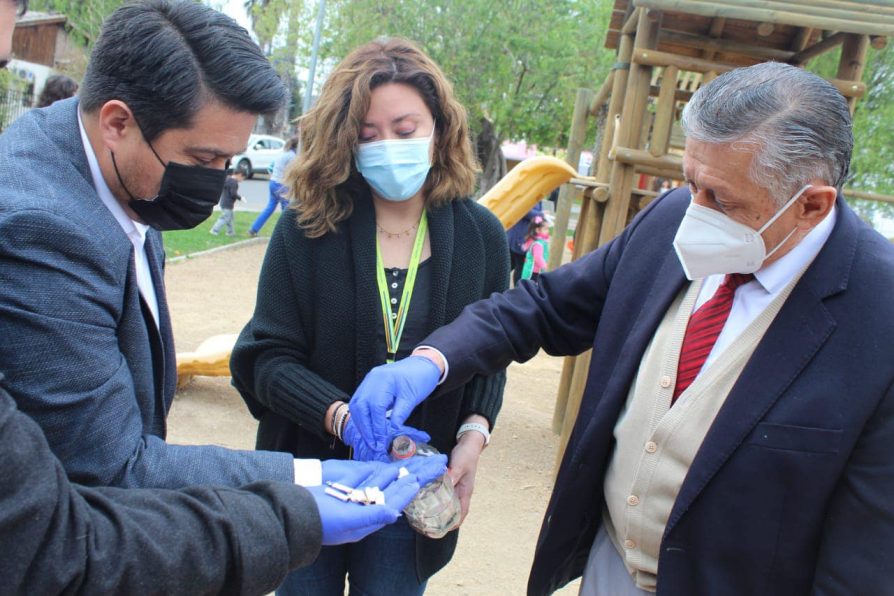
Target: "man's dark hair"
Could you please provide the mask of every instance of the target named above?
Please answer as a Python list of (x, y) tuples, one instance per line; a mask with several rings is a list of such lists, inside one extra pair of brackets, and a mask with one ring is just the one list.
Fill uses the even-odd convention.
[(120, 100), (128, 105), (149, 142), (168, 129), (191, 127), (194, 114), (212, 99), (234, 110), (256, 114), (272, 114), (284, 104), (287, 94), (282, 81), (245, 29), (223, 14), (193, 0), (146, 0), (123, 5), (107, 18), (93, 50), (79, 94), (82, 108), (85, 112), (93, 112), (110, 100)]

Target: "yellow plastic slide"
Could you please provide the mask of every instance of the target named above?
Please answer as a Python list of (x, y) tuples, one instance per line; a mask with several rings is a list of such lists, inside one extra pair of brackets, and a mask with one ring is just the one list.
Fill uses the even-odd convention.
[(215, 335), (200, 343), (196, 351), (192, 352), (178, 353), (176, 357), (178, 378), (178, 387), (182, 387), (190, 381), (193, 376), (230, 376), (229, 360), (232, 349), (238, 336), (237, 334)]
[(553, 157), (539, 156), (522, 161), (508, 173), (478, 201), (494, 213), (500, 221), (505, 229), (512, 227), (540, 200), (553, 190), (577, 175), (576, 171), (564, 161)]

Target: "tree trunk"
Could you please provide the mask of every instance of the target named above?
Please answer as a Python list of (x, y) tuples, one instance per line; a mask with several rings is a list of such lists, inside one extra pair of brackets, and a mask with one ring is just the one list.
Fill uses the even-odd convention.
[(501, 140), (497, 137), (492, 122), (486, 118), (481, 118), (479, 131), (475, 138), (475, 148), (481, 171), (479, 178), (479, 186), (476, 194), (476, 198), (480, 197), (498, 182), (506, 173), (507, 169), (506, 162), (501, 150)]

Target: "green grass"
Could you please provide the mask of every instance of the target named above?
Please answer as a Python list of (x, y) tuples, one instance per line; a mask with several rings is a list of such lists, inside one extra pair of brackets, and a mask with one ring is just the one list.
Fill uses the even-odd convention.
[[(210, 218), (192, 230), (163, 232), (165, 250), (168, 258), (191, 254), (240, 241), (249, 238), (248, 229), (259, 213), (243, 211), (236, 209), (234, 218), (235, 236), (226, 236), (226, 228), (222, 229), (218, 236), (211, 235), (210, 230), (220, 216), (220, 211), (215, 211)], [(258, 235), (265, 238), (270, 236), (280, 216), (280, 212), (278, 209), (268, 220)]]

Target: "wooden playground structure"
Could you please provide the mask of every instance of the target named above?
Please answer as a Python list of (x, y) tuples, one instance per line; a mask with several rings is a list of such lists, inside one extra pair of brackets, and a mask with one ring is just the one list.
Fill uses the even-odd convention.
[[(580, 199), (580, 211), (574, 235), (572, 261), (618, 236), (632, 217), (659, 193), (643, 184), (657, 177), (681, 181), (683, 139), (677, 123), (683, 106), (700, 86), (730, 69), (773, 60), (803, 67), (817, 57), (841, 47), (836, 77), (829, 80), (848, 100), (852, 111), (867, 89), (862, 77), (869, 47), (883, 49), (894, 30), (894, 3), (884, 0), (615, 0), (611, 23), (605, 39), (605, 47), (616, 50), (616, 63), (597, 91), (578, 89), (565, 164), (553, 158), (534, 158), (521, 163), (480, 200), (494, 210), (507, 228), (516, 222), (541, 198), (561, 182), (551, 249), (550, 270), (560, 266), (573, 202)], [(553, 419), (553, 430), (561, 435), (559, 456), (560, 460), (577, 415), (590, 362), (590, 353), (565, 358)], [(598, 131), (590, 177), (579, 176), (575, 170), (584, 147), (586, 132), (595, 117)], [(847, 197), (894, 202), (894, 197), (845, 189)], [(514, 196), (512, 209), (504, 205)]]

